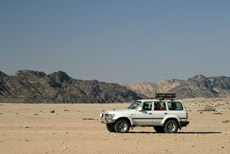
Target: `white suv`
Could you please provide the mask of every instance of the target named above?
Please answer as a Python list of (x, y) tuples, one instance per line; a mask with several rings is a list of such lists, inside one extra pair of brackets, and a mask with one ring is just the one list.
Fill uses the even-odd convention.
[(154, 127), (155, 131), (159, 133), (176, 133), (179, 127), (179, 129), (189, 124), (188, 118), (188, 114), (182, 101), (173, 99), (175, 98), (175, 93), (157, 93), (155, 99), (145, 99), (137, 100), (133, 103), (126, 109), (120, 110), (105, 111), (100, 114), (101, 122), (105, 124), (108, 131), (112, 132), (123, 133), (128, 133), (129, 129), (137, 126), (145, 126)]

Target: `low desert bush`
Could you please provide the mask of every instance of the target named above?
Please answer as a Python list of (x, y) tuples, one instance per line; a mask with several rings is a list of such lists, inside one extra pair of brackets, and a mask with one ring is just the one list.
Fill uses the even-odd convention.
[(220, 112), (215, 112), (212, 114), (218, 115), (222, 115), (222, 113)]
[(223, 123), (230, 123), (230, 120), (225, 120), (223, 121), (221, 122)]
[(210, 105), (205, 105), (203, 111), (216, 111), (216, 108), (215, 108)]
[(97, 119), (89, 118), (82, 118), (82, 120), (95, 120)]

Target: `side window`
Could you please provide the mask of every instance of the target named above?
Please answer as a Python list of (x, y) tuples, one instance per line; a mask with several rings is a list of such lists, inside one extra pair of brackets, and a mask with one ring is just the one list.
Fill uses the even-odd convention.
[(152, 109), (152, 102), (144, 102), (143, 106), (143, 110), (146, 111), (151, 111)]
[(157, 110), (162, 111), (166, 110), (165, 102), (154, 102), (154, 110)]
[(181, 103), (179, 102), (168, 102), (168, 106), (169, 110), (183, 110), (183, 107)]

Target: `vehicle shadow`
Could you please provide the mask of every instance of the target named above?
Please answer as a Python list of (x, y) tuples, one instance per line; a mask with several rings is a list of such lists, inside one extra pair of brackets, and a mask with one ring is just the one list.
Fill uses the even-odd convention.
[[(204, 134), (202, 135), (209, 134), (220, 134), (223, 132), (178, 132), (174, 134)], [(131, 133), (136, 134), (168, 134), (166, 133), (149, 132), (142, 132), (144, 131), (138, 132), (134, 132), (133, 131), (129, 132), (129, 133), (133, 134)]]
[(134, 134), (159, 134), (156, 132), (146, 132), (140, 131), (142, 132), (136, 132), (132, 131), (127, 133)]
[(221, 134), (223, 132), (214, 132), (208, 131), (210, 132), (177, 132), (177, 134)]

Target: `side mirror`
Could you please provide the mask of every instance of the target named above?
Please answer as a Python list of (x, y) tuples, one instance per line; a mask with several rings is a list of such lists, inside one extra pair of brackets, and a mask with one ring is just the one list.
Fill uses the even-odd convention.
[(142, 111), (142, 107), (138, 107), (137, 111)]

